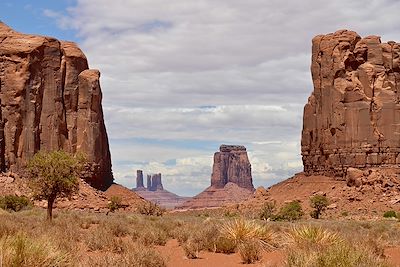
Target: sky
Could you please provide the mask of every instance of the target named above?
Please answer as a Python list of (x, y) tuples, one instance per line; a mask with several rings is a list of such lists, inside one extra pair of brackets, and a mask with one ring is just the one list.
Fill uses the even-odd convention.
[(302, 170), (300, 147), (303, 108), (313, 89), (310, 71), (311, 41), (314, 36), (342, 29), (354, 30), (362, 36), (379, 35), (383, 41), (400, 41), (400, 1), (394, 0), (347, 1), (307, 0), (247, 0), (56, 0), (2, 0), (0, 4), (0, 19), (17, 31), (51, 36), (77, 42), (88, 58), (90, 68), (100, 69), (105, 121), (109, 138), (115, 181), (130, 188), (135, 187), (136, 169), (142, 169), (145, 174), (162, 173), (164, 188), (181, 195), (192, 196), (209, 186), (214, 152), (218, 151), (220, 144), (236, 144), (246, 146), (252, 167), (254, 186), (268, 186), (285, 179)]

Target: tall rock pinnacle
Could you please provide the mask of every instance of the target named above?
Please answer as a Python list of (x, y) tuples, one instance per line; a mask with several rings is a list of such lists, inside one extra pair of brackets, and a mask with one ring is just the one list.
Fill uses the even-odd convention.
[(90, 70), (85, 56), (75, 43), (67, 42), (61, 42), (53, 38), (23, 34), (14, 31), (0, 21), (0, 98), (1, 104), (0, 115), (0, 169), (3, 171), (8, 169), (17, 170), (25, 165), (30, 158), (39, 150), (54, 150), (63, 149), (71, 153), (84, 152), (87, 156), (90, 163), (85, 176), (88, 182), (99, 189), (105, 189), (112, 184), (113, 180), (108, 140), (103, 118), (102, 102), (102, 95), (99, 83), (100, 72), (96, 70)]
[(316, 36), (312, 42), (312, 63), (311, 67), (314, 89), (304, 109), (304, 116), (301, 147), (305, 174), (321, 174), (337, 176), (343, 176), (349, 167), (353, 167), (361, 169), (380, 166), (397, 167), (400, 163), (400, 45), (394, 42), (382, 43), (379, 36), (370, 36), (362, 38), (354, 31), (341, 30), (331, 34)]

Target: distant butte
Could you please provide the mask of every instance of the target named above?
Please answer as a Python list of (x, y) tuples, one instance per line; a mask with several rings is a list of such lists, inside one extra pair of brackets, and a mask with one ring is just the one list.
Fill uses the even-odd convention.
[(211, 177), (211, 186), (204, 191), (194, 197), (183, 204), (180, 208), (187, 209), (191, 209), (215, 207), (219, 207), (240, 202), (252, 195), (255, 189), (253, 185), (251, 171), (251, 165), (249, 161), (246, 149), (244, 146), (231, 145), (221, 145), (219, 151), (214, 154), (213, 171)]

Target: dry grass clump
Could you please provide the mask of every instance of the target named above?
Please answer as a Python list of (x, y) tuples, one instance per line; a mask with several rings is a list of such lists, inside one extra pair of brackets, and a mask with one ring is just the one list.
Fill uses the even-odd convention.
[(305, 226), (293, 227), (286, 236), (287, 237), (289, 246), (288, 251), (287, 266), (292, 267), (334, 267), (338, 266), (355, 267), (362, 267), (373, 266), (380, 267), (389, 266), (384, 260), (364, 243), (360, 243), (354, 244), (342, 238), (337, 234), (322, 228), (323, 227), (309, 226)]
[(72, 263), (72, 257), (67, 253), (62, 251), (52, 244), (49, 239), (37, 239), (28, 237), (24, 234), (20, 233), (12, 236), (6, 235), (0, 239), (0, 253), (2, 266), (41, 267), (70, 266)]
[(166, 265), (163, 259), (159, 253), (155, 250), (151, 248), (140, 246), (136, 243), (130, 243), (126, 243), (127, 247), (124, 252), (119, 254), (109, 253), (98, 254), (92, 257), (87, 257), (82, 264), (83, 266), (100, 267), (109, 267), (107, 266), (120, 267), (130, 266), (133, 267), (165, 267)]
[(322, 247), (337, 244), (343, 241), (338, 234), (329, 231), (318, 226), (304, 225), (306, 226), (298, 226), (292, 227), (292, 229), (286, 234), (286, 238), (288, 243), (297, 247), (303, 248), (316, 247)]
[(261, 258), (261, 254), (262, 250), (267, 249), (273, 248), (276, 237), (274, 233), (268, 228), (253, 221), (241, 219), (237, 219), (227, 223), (222, 226), (221, 235), (232, 242), (236, 247), (239, 252), (244, 263), (253, 263)]

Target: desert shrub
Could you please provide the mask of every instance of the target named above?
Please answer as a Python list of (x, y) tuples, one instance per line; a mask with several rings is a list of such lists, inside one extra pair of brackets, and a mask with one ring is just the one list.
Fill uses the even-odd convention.
[(164, 214), (165, 210), (165, 209), (152, 202), (148, 201), (146, 201), (138, 206), (138, 212), (141, 214), (146, 215), (157, 216), (161, 216)]
[(168, 236), (165, 231), (162, 230), (158, 228), (151, 226), (143, 229), (142, 228), (142, 232), (139, 235), (138, 242), (146, 246), (157, 245), (165, 245), (168, 239)]
[(86, 235), (84, 240), (86, 244), (86, 245), (90, 251), (94, 251), (105, 250), (110, 247), (113, 238), (112, 234), (105, 229), (100, 227), (95, 230), (91, 231)]
[(105, 253), (98, 254), (90, 257), (85, 257), (84, 262), (82, 262), (81, 266), (101, 267), (116, 266), (146, 267), (167, 267), (163, 259), (159, 253), (155, 250), (151, 248), (140, 246), (135, 243), (128, 243), (125, 252), (119, 254)]
[(13, 236), (3, 236), (0, 240), (0, 251), (2, 256), (1, 260), (2, 266), (10, 266), (33, 267), (41, 267), (46, 266), (50, 267), (57, 266), (68, 266), (72, 265), (72, 260), (69, 254), (58, 249), (50, 242), (51, 240), (47, 239), (43, 240), (30, 238), (21, 233)]
[(261, 252), (262, 252), (260, 243), (256, 240), (254, 239), (250, 239), (243, 242), (238, 245), (238, 250), (242, 260), (244, 264), (250, 264), (255, 262), (261, 259)]
[(122, 201), (121, 197), (117, 196), (112, 196), (109, 201), (108, 206), (107, 206), (110, 212), (113, 212), (121, 208), (122, 206)]
[(202, 240), (198, 240), (197, 237), (198, 236), (192, 236), (182, 244), (182, 247), (187, 258), (191, 259), (195, 259), (199, 257), (199, 253), (203, 250), (203, 245)]
[(320, 227), (308, 225), (309, 226), (300, 226), (294, 227), (286, 234), (287, 242), (292, 245), (299, 248), (307, 248), (311, 247), (314, 248), (318, 248), (332, 245), (343, 242), (342, 241), (338, 234), (329, 231)]
[(326, 208), (328, 206), (329, 202), (327, 197), (323, 195), (315, 195), (310, 198), (310, 206), (314, 209), (310, 214), (312, 218), (319, 219), (319, 218), (321, 214)]
[(122, 219), (118, 219), (120, 220), (111, 220), (100, 224), (100, 227), (102, 227), (106, 228), (108, 232), (110, 232), (113, 236), (118, 237), (122, 237), (127, 235), (131, 232), (130, 231), (128, 224)]
[(384, 218), (398, 218), (398, 214), (394, 211), (392, 210), (388, 210), (390, 211), (386, 211), (383, 215)]
[(275, 236), (275, 234), (268, 228), (259, 224), (254, 221), (246, 220), (242, 219), (238, 219), (227, 223), (221, 226), (221, 236), (231, 240), (237, 245), (244, 242), (248, 240), (257, 240), (265, 248), (269, 247), (273, 247)]
[(17, 212), (25, 208), (28, 208), (32, 205), (30, 201), (27, 197), (23, 196), (7, 195), (5, 196), (0, 198), (0, 208), (4, 209), (5, 210)]
[(304, 214), (301, 205), (299, 201), (292, 201), (288, 203), (287, 203), (283, 206), (281, 208), (279, 212), (274, 219), (275, 220), (283, 220), (292, 221), (299, 220)]
[(276, 202), (272, 202), (268, 201), (262, 207), (259, 215), (260, 219), (264, 220), (273, 219), (275, 215), (276, 207)]
[(289, 245), (287, 262), (287, 266), (300, 267), (334, 267), (339, 266), (354, 267), (375, 266), (382, 267), (388, 265), (375, 253), (380, 253), (380, 250), (373, 251), (369, 245), (364, 242), (356, 242), (353, 244), (340, 237), (337, 233), (331, 232), (320, 227), (310, 226), (304, 226), (300, 227), (296, 227), (291, 229), (287, 236), (289, 239)]
[(232, 240), (222, 236), (220, 236), (216, 239), (215, 248), (215, 252), (218, 253), (230, 254), (235, 252), (236, 248), (236, 244)]

